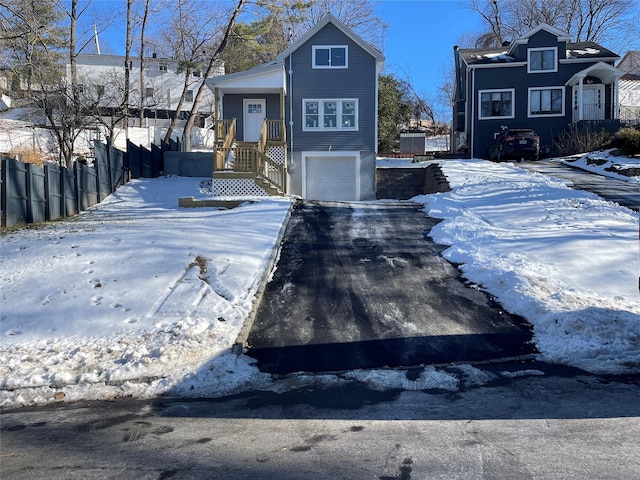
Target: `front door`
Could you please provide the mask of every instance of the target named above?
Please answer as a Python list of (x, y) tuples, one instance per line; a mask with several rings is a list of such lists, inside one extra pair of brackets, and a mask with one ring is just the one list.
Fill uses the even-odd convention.
[[(600, 120), (604, 119), (604, 92), (603, 85), (583, 85), (582, 102), (582, 120)], [(578, 91), (579, 86), (574, 86), (574, 111), (577, 111)]]
[(244, 133), (243, 137), (245, 142), (257, 142), (259, 138), (264, 120), (266, 117), (266, 99), (244, 99)]

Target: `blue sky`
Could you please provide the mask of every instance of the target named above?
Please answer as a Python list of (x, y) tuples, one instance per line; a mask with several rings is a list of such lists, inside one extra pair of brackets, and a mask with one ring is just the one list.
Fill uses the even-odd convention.
[(437, 86), (442, 83), (443, 69), (448, 65), (452, 65), (453, 47), (459, 40), (461, 36), (478, 32), (482, 27), (480, 15), (464, 7), (459, 0), (381, 0), (377, 9), (381, 17), (388, 26), (384, 44), (385, 64), (385, 73), (392, 73), (403, 79), (410, 81), (418, 94), (429, 98), (436, 95)]
[[(379, 0), (377, 11), (379, 15), (388, 26), (383, 46), (386, 58), (385, 65), (385, 73), (392, 73), (405, 80), (410, 80), (417, 93), (428, 98), (435, 96), (438, 86), (442, 81), (442, 72), (447, 62), (452, 63), (453, 47), (462, 35), (477, 32), (482, 27), (479, 15), (463, 7), (463, 0)], [(108, 49), (107, 44), (117, 53), (122, 54), (124, 38), (124, 24), (120, 23), (110, 27), (108, 31), (101, 34), (100, 38)], [(117, 6), (118, 10), (117, 14), (121, 14), (123, 2), (111, 0), (96, 0), (93, 5), (108, 9)]]
[[(417, 94), (433, 104), (437, 96), (438, 86), (442, 84), (444, 71), (451, 68), (453, 57), (453, 46), (459, 43), (464, 36), (472, 36), (483, 30), (482, 20), (479, 14), (466, 7), (468, 0), (378, 0), (377, 13), (388, 26), (384, 40), (383, 49), (386, 57), (385, 73), (392, 73), (404, 80), (409, 80)], [(111, 53), (122, 53), (124, 40), (124, 22), (117, 21), (99, 36), (112, 47)], [(92, 4), (101, 9), (105, 9), (119, 19), (123, 14), (124, 0), (94, 0)], [(622, 56), (628, 49), (640, 50), (640, 39), (627, 30), (625, 40), (628, 44), (622, 49), (608, 43), (602, 44), (613, 49)], [(636, 7), (636, 16), (640, 17), (640, 8)], [(218, 0), (210, 0), (214, 3)]]

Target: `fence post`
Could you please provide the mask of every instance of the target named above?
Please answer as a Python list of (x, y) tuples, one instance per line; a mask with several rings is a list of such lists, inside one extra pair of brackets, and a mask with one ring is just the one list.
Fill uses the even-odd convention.
[(45, 213), (46, 197), (44, 189), (45, 185), (44, 178), (44, 169), (28, 162), (26, 166), (27, 206), (27, 223), (37, 223), (45, 221), (46, 217)]
[(79, 214), (82, 210), (81, 189), (80, 170), (80, 166), (79, 162), (74, 162), (73, 166), (74, 180), (74, 187), (76, 195), (76, 209)]

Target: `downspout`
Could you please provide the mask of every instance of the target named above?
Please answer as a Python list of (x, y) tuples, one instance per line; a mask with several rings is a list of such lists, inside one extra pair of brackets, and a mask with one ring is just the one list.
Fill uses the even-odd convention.
[(292, 78), (293, 74), (291, 53), (289, 56), (289, 68), (288, 72), (289, 76), (289, 89), (288, 93), (289, 99), (289, 118), (290, 134), (289, 139), (290, 137), (290, 150), (293, 154), (294, 146), (294, 134), (293, 129), (294, 131), (293, 125), (294, 127), (293, 118), (293, 92), (292, 88), (293, 84)]
[(474, 142), (475, 110), (476, 93), (475, 90), (475, 67), (471, 71), (471, 114), (469, 118), (470, 132), (470, 138), (468, 138), (469, 146), (470, 158), (474, 158)]

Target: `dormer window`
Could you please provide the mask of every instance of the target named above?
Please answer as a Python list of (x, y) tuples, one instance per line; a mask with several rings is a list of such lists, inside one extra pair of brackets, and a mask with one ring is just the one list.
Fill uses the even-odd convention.
[(547, 47), (543, 48), (534, 48), (528, 49), (528, 73), (541, 73), (556, 72), (557, 70), (558, 51), (557, 47)]
[(342, 46), (313, 46), (313, 68), (348, 68), (348, 47), (344, 45)]

